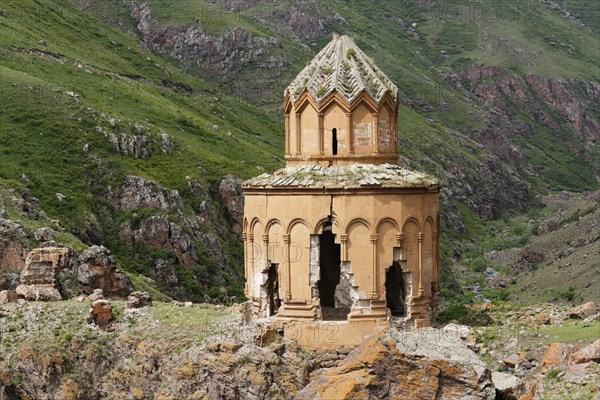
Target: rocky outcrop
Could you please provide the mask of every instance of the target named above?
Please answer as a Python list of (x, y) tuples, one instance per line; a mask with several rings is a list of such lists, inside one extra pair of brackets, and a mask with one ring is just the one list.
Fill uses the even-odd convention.
[(229, 175), (224, 177), (219, 186), (218, 193), (219, 191), (219, 197), (226, 209), (228, 218), (233, 231), (241, 240), (244, 208), (244, 197), (241, 182), (232, 176)]
[[(96, 126), (96, 132), (107, 138), (113, 146), (116, 151), (123, 156), (130, 156), (140, 159), (145, 159), (157, 153), (168, 154), (175, 146), (172, 139), (166, 132), (161, 130), (157, 133), (153, 133), (149, 128), (136, 123), (133, 123), (128, 131), (123, 129), (127, 128), (118, 124), (116, 118), (110, 118), (108, 121), (109, 126)], [(88, 146), (85, 151), (90, 151)]]
[(27, 232), (21, 223), (4, 218), (0, 218), (0, 274), (4, 271), (21, 271), (25, 266), (25, 260), (29, 251), (29, 244)]
[[(502, 68), (477, 63), (446, 78), (460, 89), (468, 88), (465, 94), (486, 103), (483, 118), (486, 122), (485, 126), (474, 133), (473, 138), (510, 165), (525, 160), (520, 140), (530, 136), (538, 129), (535, 125), (539, 123), (548, 129), (558, 133), (566, 128), (583, 142), (584, 146), (578, 145), (579, 141), (571, 141), (564, 143), (570, 151), (577, 155), (582, 154), (591, 162), (594, 153), (587, 153), (587, 148), (600, 142), (600, 124), (593, 116), (592, 110), (600, 101), (600, 85), (595, 82), (587, 82), (576, 80), (563, 81), (531, 75), (522, 77), (512, 76)], [(518, 108), (519, 113), (527, 115), (528, 120), (524, 120), (517, 115), (510, 103)], [(525, 172), (536, 175), (538, 166), (532, 166)]]
[(152, 299), (148, 293), (139, 291), (135, 291), (130, 294), (127, 299), (126, 308), (129, 309), (134, 309), (151, 306), (152, 304)]
[(168, 211), (183, 206), (183, 202), (177, 190), (167, 190), (162, 188), (154, 182), (146, 180), (137, 176), (127, 176), (121, 188), (109, 196), (117, 208), (122, 211), (132, 211), (138, 209), (151, 209), (163, 211)]
[(55, 241), (56, 237), (55, 233), (53, 229), (48, 227), (38, 228), (34, 233), (34, 236), (36, 240), (43, 243), (44, 242)]
[[(241, 70), (245, 66), (267, 56), (267, 47), (282, 47), (277, 39), (260, 37), (256, 36), (240, 27), (234, 28), (222, 35), (211, 35), (196, 26), (185, 28), (154, 28), (150, 9), (147, 3), (138, 4), (136, 0), (124, 0), (129, 6), (131, 14), (144, 41), (149, 48), (161, 54), (167, 54), (189, 67), (199, 65), (204, 70), (218, 76), (225, 76)], [(281, 63), (287, 65), (286, 59), (281, 59)]]
[(327, 370), (317, 377), (296, 396), (295, 400), (305, 400), (318, 398), (325, 399), (333, 398), (338, 399), (404, 398), (409, 399), (495, 399), (495, 391), (490, 372), (482, 361), (459, 340), (451, 340), (434, 329), (426, 329), (415, 333), (391, 331), (385, 335), (369, 339), (356, 349), (352, 351), (340, 366)]
[(136, 241), (140, 241), (150, 248), (157, 249), (166, 249), (172, 251), (176, 258), (179, 264), (189, 267), (196, 265), (198, 258), (194, 249), (192, 240), (188, 234), (186, 234), (180, 226), (172, 222), (165, 216), (153, 216), (141, 221), (138, 229), (134, 229), (130, 223), (125, 223), (121, 225), (119, 235), (122, 242), (129, 245), (133, 245)]
[(46, 247), (44, 248), (38, 248), (33, 250), (28, 254), (25, 267), (21, 273), (21, 284), (26, 285), (39, 285), (43, 284), (50, 285), (55, 285), (60, 277), (66, 273), (73, 271), (76, 264), (76, 255), (73, 249), (66, 247)]
[(76, 255), (72, 248), (66, 247), (46, 247), (32, 250), (27, 256), (26, 265), (21, 274), (21, 283), (16, 290), (20, 298), (32, 301), (57, 301), (62, 299), (61, 291), (64, 292), (61, 280), (72, 274), (76, 265)]
[(118, 267), (115, 257), (111, 255), (109, 250), (102, 246), (92, 246), (81, 254), (78, 259), (77, 276), (77, 280), (80, 285), (80, 289), (84, 294), (89, 295), (96, 289), (101, 289), (104, 295), (108, 297), (126, 298), (133, 290), (133, 286), (129, 278)]

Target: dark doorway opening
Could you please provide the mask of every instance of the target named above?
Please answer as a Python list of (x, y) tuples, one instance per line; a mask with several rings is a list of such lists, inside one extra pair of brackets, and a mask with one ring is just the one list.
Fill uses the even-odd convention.
[(341, 262), (340, 249), (340, 245), (335, 243), (335, 235), (330, 231), (326, 231), (319, 235), (320, 255), (319, 261), (320, 263), (320, 280), (318, 284), (320, 303), (322, 307), (335, 307), (335, 289), (340, 280), (340, 266)]
[[(336, 307), (336, 296), (343, 296), (342, 292), (344, 291), (343, 285), (339, 287), (341, 279), (341, 256), (340, 245), (335, 243), (335, 236), (330, 229), (325, 231), (319, 237), (319, 243), (320, 253), (319, 257), (320, 271), (320, 279), (318, 282), (318, 287), (322, 318), (325, 320), (345, 320), (350, 310), (350, 307), (340, 306)], [(336, 287), (340, 293), (336, 293)]]
[(386, 299), (387, 307), (390, 309), (392, 316), (400, 317), (405, 315), (405, 301), (404, 284), (403, 273), (400, 265), (395, 261), (392, 266), (390, 266), (386, 273), (386, 281), (385, 285), (386, 289)]
[(269, 316), (275, 315), (281, 305), (281, 302), (279, 296), (278, 268), (278, 264), (270, 264), (270, 267), (268, 271), (268, 277), (266, 285), (267, 294), (269, 303)]
[(333, 128), (332, 133), (332, 153), (333, 155), (337, 155), (338, 149), (337, 128)]

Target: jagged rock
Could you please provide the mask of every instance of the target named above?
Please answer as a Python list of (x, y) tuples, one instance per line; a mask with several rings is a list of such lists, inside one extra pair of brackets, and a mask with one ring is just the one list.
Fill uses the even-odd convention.
[(513, 354), (503, 359), (503, 363), (508, 367), (511, 368), (515, 368), (517, 365), (521, 360), (520, 356), (517, 354)]
[(17, 301), (19, 297), (17, 292), (15, 291), (17, 290), (3, 290), (1, 291), (0, 292), (0, 304), (12, 303)]
[(93, 302), (90, 309), (88, 316), (86, 318), (86, 322), (89, 324), (93, 324), (97, 325), (101, 329), (108, 330), (110, 325), (114, 319), (112, 312), (112, 306), (109, 301), (104, 299), (100, 299)]
[(55, 285), (60, 276), (73, 271), (76, 261), (76, 255), (72, 248), (66, 247), (46, 247), (32, 250), (27, 256), (25, 268), (21, 271), (21, 284), (26, 285)]
[(600, 363), (600, 338), (593, 343), (578, 350), (572, 355), (572, 360), (574, 364), (580, 364), (589, 362), (593, 362)]
[(542, 361), (541, 370), (543, 371), (547, 371), (551, 369), (564, 366), (569, 365), (571, 357), (573, 350), (573, 346), (569, 344), (552, 342), (544, 354)]
[(130, 211), (138, 209), (152, 209), (166, 211), (183, 206), (183, 202), (177, 190), (167, 190), (162, 188), (154, 182), (146, 180), (137, 176), (127, 176), (123, 185), (119, 191), (113, 194), (113, 200), (116, 207), (123, 211)]
[(25, 260), (29, 251), (29, 243), (27, 237), (27, 232), (20, 222), (15, 222), (9, 219), (0, 218), (0, 270), (7, 270), (11, 271), (20, 270), (25, 267)]
[(151, 296), (147, 292), (136, 291), (131, 293), (128, 297), (126, 307), (129, 309), (133, 309), (140, 308), (153, 305), (152, 304)]
[(157, 278), (168, 285), (169, 287), (173, 287), (179, 285), (179, 281), (174, 267), (166, 262), (165, 260), (161, 259), (156, 259), (153, 264), (153, 269)]
[(92, 303), (97, 300), (105, 299), (104, 295), (103, 294), (103, 290), (101, 289), (94, 289), (93, 293), (84, 298), (84, 301), (88, 302), (92, 302)]
[(56, 236), (54, 230), (48, 227), (38, 228), (34, 233), (34, 235), (35, 239), (41, 242), (54, 241), (56, 240)]
[(523, 385), (520, 379), (513, 375), (507, 373), (501, 372), (492, 372), (492, 380), (494, 383), (496, 390), (496, 398), (504, 400), (516, 400), (520, 397), (519, 395), (523, 390)]
[(178, 263), (190, 267), (196, 266), (197, 261), (197, 257), (192, 239), (180, 226), (172, 222), (165, 216), (153, 216), (141, 221), (139, 229), (133, 230), (129, 223), (125, 223), (120, 226), (119, 237), (123, 243), (131, 245), (137, 241), (140, 241), (150, 248), (171, 250), (177, 259)]
[(294, 398), (297, 400), (322, 399), (395, 398), (478, 399), (495, 399), (495, 391), (490, 372), (482, 361), (458, 339), (450, 338), (431, 328), (414, 333), (408, 332), (389, 331), (384, 335), (368, 339), (360, 346), (351, 352), (339, 366), (326, 371), (314, 379)]
[(244, 197), (241, 182), (236, 180), (233, 176), (228, 175), (224, 177), (219, 186), (219, 196), (223, 204), (225, 205), (232, 229), (241, 239), (242, 230), (244, 207)]
[(17, 287), (16, 290), (18, 297), (28, 301), (59, 301), (63, 299), (59, 291), (55, 288), (53, 284), (46, 284), (24, 285), (22, 284)]
[(549, 315), (546, 313), (543, 312), (536, 315), (535, 320), (538, 325), (548, 325), (551, 323), (551, 319)]
[(473, 329), (469, 326), (450, 323), (443, 327), (442, 330), (444, 333), (457, 338), (463, 341), (471, 350), (475, 351), (477, 348), (477, 342), (476, 344), (477, 337)]
[(587, 302), (587, 303), (571, 308), (567, 311), (567, 315), (569, 318), (580, 319), (584, 319), (595, 314), (600, 313), (600, 306), (595, 302)]
[(583, 326), (590, 326), (596, 321), (600, 320), (600, 313), (598, 313), (585, 318), (585, 320), (583, 322)]
[(81, 254), (78, 259), (79, 263), (77, 270), (77, 280), (81, 286), (81, 290), (86, 294), (90, 294), (97, 288), (102, 289), (104, 295), (108, 297), (119, 297), (123, 298), (133, 291), (133, 287), (129, 278), (118, 267), (116, 260), (104, 246), (92, 246)]

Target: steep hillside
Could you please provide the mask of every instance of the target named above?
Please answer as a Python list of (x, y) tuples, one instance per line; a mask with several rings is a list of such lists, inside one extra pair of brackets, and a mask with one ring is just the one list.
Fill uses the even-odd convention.
[[(2, 92), (0, 108), (0, 191), (7, 217), (28, 221), (31, 228), (46, 224), (75, 236), (58, 238), (70, 244), (106, 244), (115, 252), (123, 268), (155, 279), (169, 295), (200, 300), (207, 294), (216, 298), (226, 293), (239, 296), (242, 278), (242, 246), (232, 230), (236, 218), (223, 207), (220, 198), (237, 188), (223, 176), (250, 177), (264, 168), (273, 169), (281, 164), (274, 156), (283, 143), (274, 120), (243, 101), (224, 95), (211, 85), (185, 74), (166, 60), (152, 54), (134, 37), (110, 27), (93, 17), (78, 11), (65, 1), (2, 2), (0, 50), (1, 54), (0, 81)], [(159, 265), (171, 279), (168, 284), (160, 278)]]
[(32, 231), (48, 225), (60, 233), (59, 240), (80, 249), (95, 243), (108, 246), (137, 285), (145, 285), (179, 299), (202, 300), (242, 295), (242, 250), (239, 225), (242, 200), (237, 180), (283, 165), (283, 121), (281, 107), (283, 89), (335, 32), (349, 35), (401, 89), (399, 126), (401, 163), (429, 171), (442, 179), (444, 297), (460, 301), (479, 293), (471, 287), (484, 276), (465, 260), (465, 250), (484, 251), (498, 232), (542, 207), (538, 195), (559, 189), (579, 192), (598, 189), (600, 126), (600, 101), (598, 33), (594, 15), (581, 0), (473, 3), (426, 1), (284, 1), (275, 3), (256, 0), (181, 1), (151, 0), (2, 0), (0, 18), (0, 196), (0, 218), (21, 221), (26, 233), (8, 227), (4, 237), (25, 242), (24, 250), (38, 245)]

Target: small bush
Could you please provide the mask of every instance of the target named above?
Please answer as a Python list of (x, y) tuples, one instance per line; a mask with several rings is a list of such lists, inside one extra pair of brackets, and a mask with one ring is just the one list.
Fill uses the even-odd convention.
[(453, 320), (459, 321), (459, 320), (467, 315), (469, 310), (467, 306), (460, 304), (455, 304), (444, 310), (439, 312), (437, 315), (437, 321), (440, 323), (445, 323), (449, 322)]

